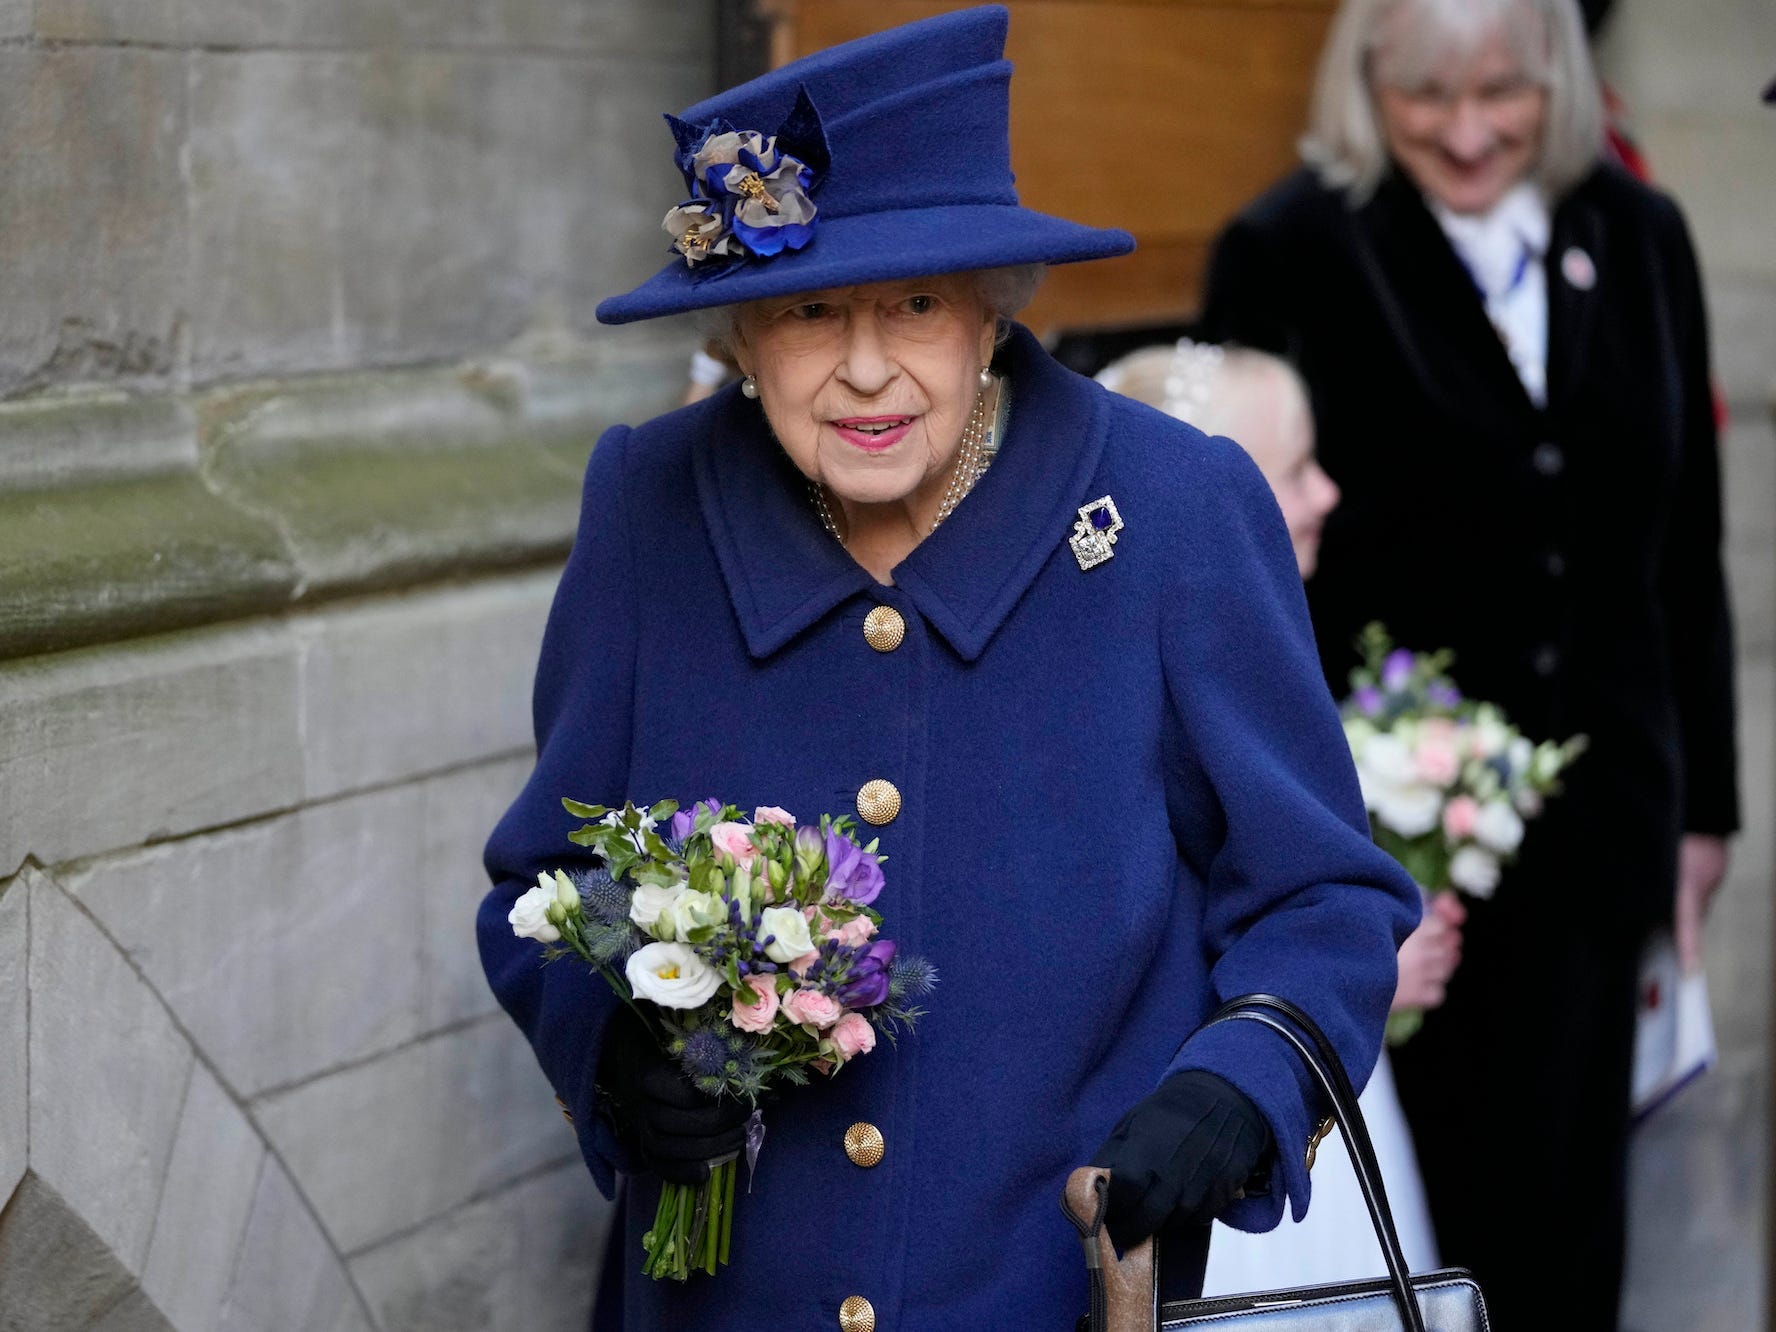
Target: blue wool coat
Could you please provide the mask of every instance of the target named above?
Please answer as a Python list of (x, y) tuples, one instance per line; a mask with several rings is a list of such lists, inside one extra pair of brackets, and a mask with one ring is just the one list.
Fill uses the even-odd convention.
[[(681, 1286), (640, 1278), (640, 1242), (657, 1198), (652, 1180), (635, 1178), (621, 1236), (626, 1327), (833, 1327), (846, 1296), (867, 1297), (881, 1329), (1068, 1326), (1087, 1301), (1077, 1239), (1056, 1204), (1066, 1173), (1087, 1161), (1121, 1115), (1172, 1071), (1205, 1068), (1244, 1090), (1268, 1118), (1280, 1147), (1270, 1195), (1236, 1202), (1228, 1220), (1262, 1230), (1309, 1201), (1303, 1149), (1318, 1107), (1288, 1048), (1253, 1023), (1191, 1033), (1221, 999), (1256, 990), (1286, 995), (1315, 1015), (1359, 1078), (1372, 1067), (1395, 982), (1395, 949), (1419, 915), (1415, 886), (1371, 843), (1351, 763), (1320, 670), (1288, 537), (1265, 482), (1242, 451), (1064, 371), (1020, 328), (997, 359), (1012, 389), (1009, 434), (995, 463), (955, 514), (878, 586), (823, 529), (756, 404), (733, 391), (599, 441), (586, 474), (581, 527), (548, 624), (534, 695), (539, 764), (486, 850), (493, 886), (479, 917), (481, 952), (492, 985), (571, 1109), (590, 1173), (607, 1195), (631, 1165), (592, 1108), (591, 1076), (612, 996), (577, 963), (540, 964), (538, 945), (514, 938), (504, 915), (540, 869), (573, 863), (561, 795), (602, 803), (716, 796), (739, 805), (780, 804), (805, 820), (851, 811), (862, 784), (883, 777), (902, 794), (900, 814), (879, 831), (887, 862), (883, 934), (935, 963), (942, 977), (918, 1031), (772, 1103), (754, 1187), (738, 1198), (731, 1267)], [(1126, 521), (1111, 561), (1082, 572), (1067, 545), (1078, 506), (1108, 493)], [(850, 1163), (841, 1136), (857, 1120), (880, 1128), (887, 1155), (874, 1169)], [(863, 617), (880, 604), (905, 617), (905, 642), (886, 653), (865, 643)]]

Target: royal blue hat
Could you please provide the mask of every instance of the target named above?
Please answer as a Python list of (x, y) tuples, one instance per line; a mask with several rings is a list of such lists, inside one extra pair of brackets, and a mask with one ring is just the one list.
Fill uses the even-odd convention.
[(1066, 263), (1126, 254), (1135, 244), (1123, 230), (1090, 227), (1022, 208), (1015, 189), (1009, 150), (1009, 62), (1002, 58), (1009, 11), (985, 5), (921, 21), (829, 48), (667, 117), (690, 198), (666, 214), (674, 260), (640, 287), (600, 303), (596, 317), (608, 325), (800, 292), (886, 280), (1016, 265)]

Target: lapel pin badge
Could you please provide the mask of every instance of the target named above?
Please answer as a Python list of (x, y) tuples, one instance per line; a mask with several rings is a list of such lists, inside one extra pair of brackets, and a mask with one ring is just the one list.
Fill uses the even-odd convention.
[(1079, 516), (1069, 540), (1069, 544), (1081, 570), (1087, 571), (1113, 558), (1117, 534), (1123, 529), (1124, 524), (1111, 497), (1107, 495), (1080, 507), (1077, 511)]
[(1561, 272), (1567, 283), (1577, 291), (1591, 291), (1597, 282), (1597, 270), (1592, 258), (1584, 249), (1574, 246), (1565, 250), (1561, 259)]

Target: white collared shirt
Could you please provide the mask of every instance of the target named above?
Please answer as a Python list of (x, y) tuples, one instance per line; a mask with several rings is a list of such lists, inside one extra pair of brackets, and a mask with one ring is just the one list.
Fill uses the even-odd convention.
[(1551, 217), (1538, 189), (1526, 181), (1512, 188), (1489, 212), (1479, 215), (1456, 214), (1430, 200), (1430, 208), (1482, 297), (1487, 314), (1503, 342), (1511, 362), (1529, 397), (1539, 406), (1545, 406), (1548, 329), (1548, 292), (1544, 262), (1551, 236)]

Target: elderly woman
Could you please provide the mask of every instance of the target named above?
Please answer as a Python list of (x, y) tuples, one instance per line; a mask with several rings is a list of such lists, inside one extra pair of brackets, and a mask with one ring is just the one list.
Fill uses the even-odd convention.
[(1674, 917), (1693, 961), (1701, 912), (1725, 870), (1725, 838), (1737, 828), (1729, 616), (1721, 566), (1718, 464), (1700, 280), (1685, 225), (1672, 202), (1600, 160), (1602, 116), (1577, 10), (1570, 0), (1349, 0), (1336, 16), (1322, 60), (1304, 169), (1250, 206), (1223, 233), (1212, 259), (1203, 324), (1209, 335), (1288, 353), (1310, 385), (1322, 460), (1345, 500), (1328, 522), (1309, 601), (1330, 677), (1341, 680), (1359, 627), (1380, 618), (1400, 643), (1454, 649), (1464, 688), (1502, 704), (1530, 735), (1588, 734), (1592, 744), (1491, 901), (1474, 907), (1449, 998), (1394, 1063), (1414, 1131), (1444, 1260), (1474, 1269), (1502, 1326), (1614, 1327), (1622, 1262), (1628, 1102), (1637, 958), (1649, 929)]
[[(1064, 372), (1009, 317), (1030, 293), (1036, 265), (1123, 253), (1130, 239), (1021, 209), (1008, 162), (1004, 9), (955, 13), (823, 52), (686, 111), (671, 127), (700, 195), (667, 217), (681, 256), (644, 285), (599, 307), (609, 323), (706, 309), (746, 378), (703, 402), (599, 441), (586, 474), (581, 525), (548, 626), (535, 688), (538, 766), (491, 840), (479, 938), (488, 977), (571, 1114), (587, 1166), (606, 1194), (625, 1179), (599, 1302), (603, 1322), (637, 1328), (1038, 1326), (1066, 1323), (1087, 1301), (1076, 1237), (1055, 1204), (1069, 1169), (1095, 1159), (1113, 1170), (1112, 1231), (1124, 1243), (1167, 1224), (1187, 1236), (1169, 1269), (1198, 1280), (1209, 1218), (1265, 1229), (1310, 1198), (1304, 1157), (1319, 1107), (1287, 1046), (1251, 1023), (1194, 1030), (1226, 998), (1255, 990), (1284, 994), (1314, 1015), (1355, 1070), (1372, 1066), (1395, 977), (1394, 950), (1418, 918), (1415, 888), (1368, 840), (1361, 799), (1316, 659), (1288, 538), (1262, 478), (1240, 451)], [(680, 1284), (639, 1275), (656, 1176), (690, 1182), (736, 1144), (745, 1106), (703, 1098), (644, 1040), (587, 968), (541, 962), (505, 920), (517, 895), (569, 850), (560, 796), (607, 802), (714, 793), (737, 803), (861, 815), (889, 858), (882, 906), (901, 945), (933, 961), (942, 979), (916, 1034), (770, 1102), (756, 1177), (734, 1220), (730, 1268)]]

